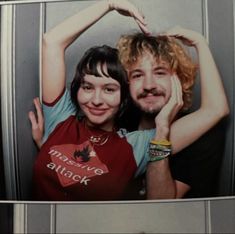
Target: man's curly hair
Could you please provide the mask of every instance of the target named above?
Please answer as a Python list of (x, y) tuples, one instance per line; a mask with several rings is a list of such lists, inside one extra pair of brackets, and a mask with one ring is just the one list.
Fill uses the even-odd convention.
[(156, 61), (164, 61), (168, 63), (170, 67), (178, 76), (182, 85), (184, 106), (183, 106), (182, 110), (188, 110), (192, 103), (192, 89), (195, 82), (195, 79), (198, 66), (194, 63), (181, 44), (175, 39), (171, 37), (163, 36), (153, 36), (145, 35), (141, 33), (137, 33), (132, 35), (125, 35), (121, 36), (117, 44), (117, 48), (119, 52), (119, 58), (121, 62), (127, 71), (129, 67), (138, 61), (138, 59), (146, 53), (151, 53), (156, 59)]

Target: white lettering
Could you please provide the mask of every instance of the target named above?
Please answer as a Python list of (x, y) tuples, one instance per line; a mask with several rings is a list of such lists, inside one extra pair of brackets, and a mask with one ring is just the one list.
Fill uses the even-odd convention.
[(95, 169), (94, 171), (96, 175), (100, 175), (104, 174), (104, 171), (101, 169)]
[(89, 180), (90, 181), (90, 179), (88, 179), (85, 175), (80, 182), (82, 184), (83, 182), (86, 186)]
[[(81, 177), (80, 176), (75, 174), (72, 178), (73, 180), (78, 182), (79, 180), (80, 182)], [(76, 179), (77, 178), (79, 179)]]
[(47, 164), (47, 167), (51, 169), (52, 170), (57, 166), (55, 164), (51, 162), (52, 163)]
[(64, 174), (65, 177), (71, 178), (73, 175), (74, 174), (70, 171), (66, 171)]

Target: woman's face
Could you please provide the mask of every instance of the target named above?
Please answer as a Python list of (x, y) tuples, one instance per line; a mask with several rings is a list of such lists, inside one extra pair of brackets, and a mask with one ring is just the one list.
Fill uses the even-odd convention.
[(87, 118), (88, 125), (95, 126), (107, 131), (111, 131), (113, 128), (115, 115), (118, 111), (120, 106), (121, 99), (121, 95), (120, 86), (119, 82), (110, 77), (103, 76), (99, 77), (93, 76), (95, 75), (91, 75), (85, 74), (84, 81), (81, 85), (78, 91), (77, 95), (77, 99), (80, 107), (84, 113)]

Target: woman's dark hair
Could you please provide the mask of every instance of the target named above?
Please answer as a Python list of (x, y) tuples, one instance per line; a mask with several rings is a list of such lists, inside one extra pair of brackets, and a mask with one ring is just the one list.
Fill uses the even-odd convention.
[[(79, 104), (77, 100), (77, 93), (81, 85), (84, 81), (84, 77), (86, 74), (93, 75), (99, 77), (103, 76), (110, 77), (118, 81), (120, 85), (121, 89), (121, 102), (120, 109), (117, 115), (117, 119), (121, 116), (127, 104), (127, 100), (129, 99), (129, 92), (127, 78), (127, 74), (118, 57), (118, 50), (108, 46), (105, 45), (93, 47), (86, 51), (78, 64), (76, 68), (76, 72), (70, 88), (71, 96), (72, 101), (77, 108), (78, 112), (80, 109)], [(103, 69), (106, 64), (107, 71)], [(100, 68), (100, 72), (98, 68)]]

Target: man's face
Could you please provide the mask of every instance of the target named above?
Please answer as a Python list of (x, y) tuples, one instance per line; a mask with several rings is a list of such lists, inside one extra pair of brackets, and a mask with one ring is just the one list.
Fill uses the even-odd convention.
[(136, 63), (131, 66), (128, 70), (128, 74), (130, 85), (130, 93), (132, 98), (134, 102), (143, 112), (151, 114), (157, 114), (168, 101), (171, 95), (171, 71), (168, 63), (163, 61), (158, 61), (149, 53), (145, 53), (142, 57), (138, 59)]

